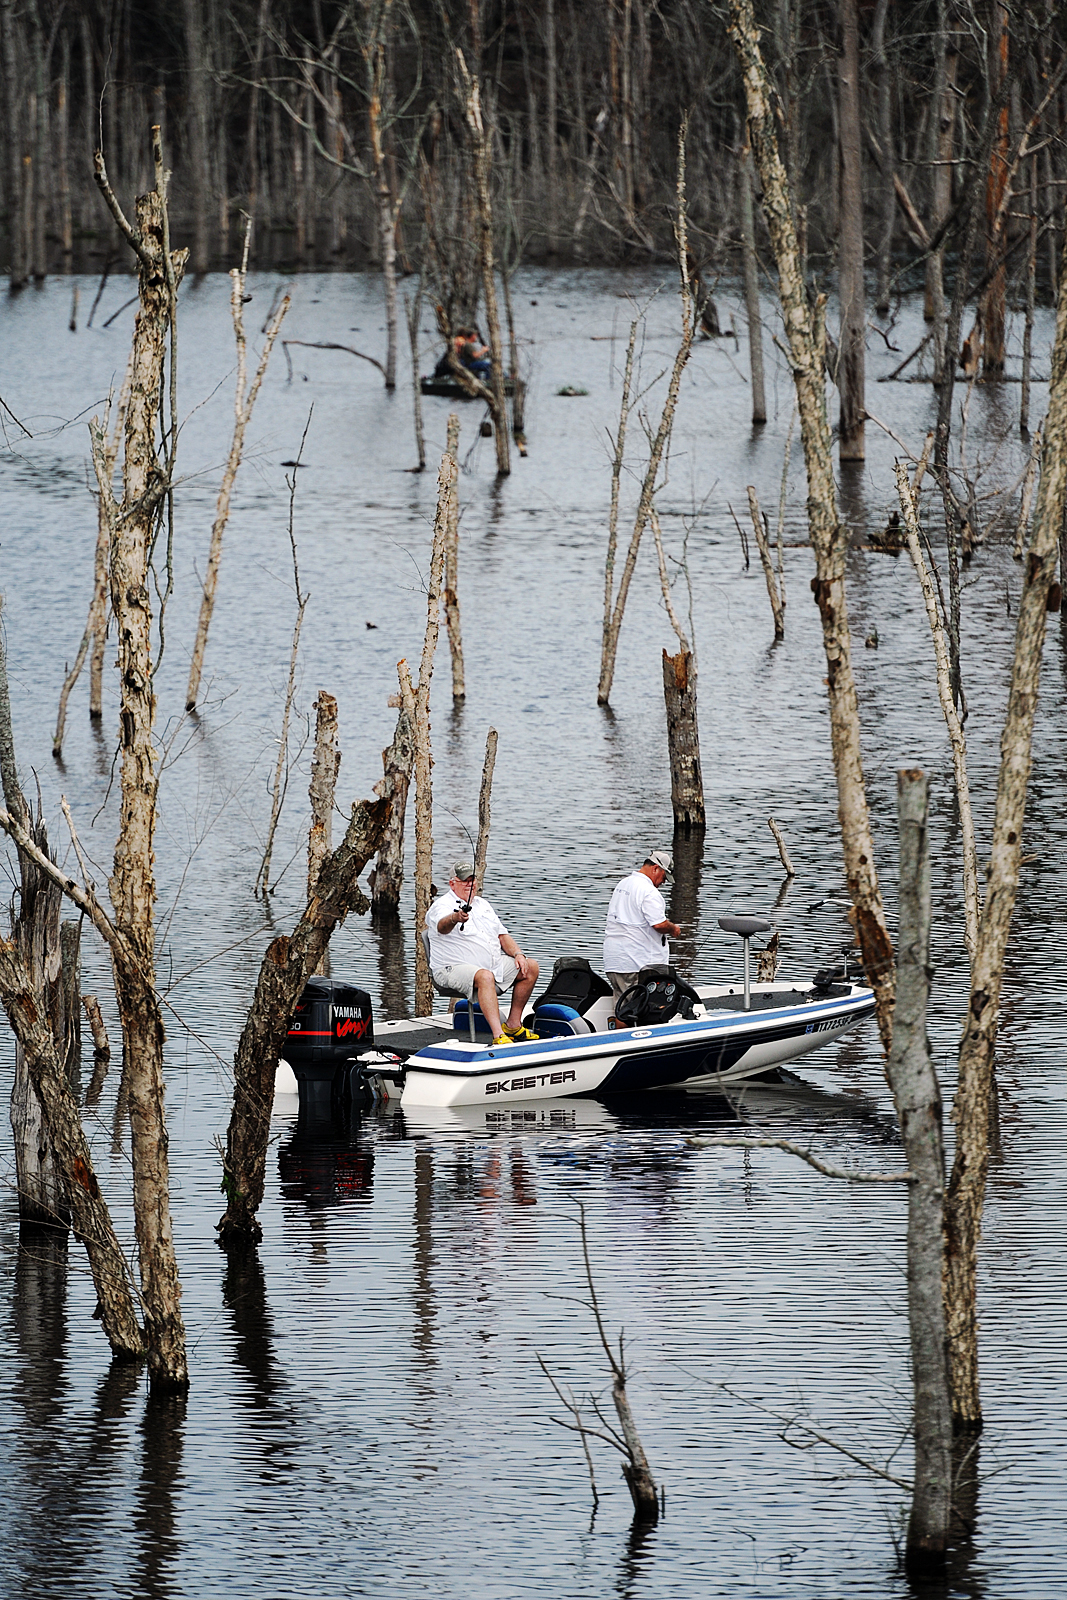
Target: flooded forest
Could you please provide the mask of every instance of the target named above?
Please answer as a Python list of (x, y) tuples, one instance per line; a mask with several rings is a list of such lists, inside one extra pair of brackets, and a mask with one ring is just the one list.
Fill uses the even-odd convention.
[[(355, 1596), (985, 1600), (1064, 1595), (1067, 1311), (1062, 907), (1067, 897), (1067, 20), (1051, 0), (533, 0), (0, 0), (0, 844), (10, 903), (0, 934), (6, 1133), (0, 1144), (0, 1462), (5, 1480), (0, 1596)], [(602, 978), (609, 901), (637, 878), (662, 963)], [(476, 909), (496, 926), (507, 978), (432, 954)], [(682, 1072), (647, 1064), (715, 1029), (743, 1043)], [(575, 1059), (631, 1062), (632, 1076), (540, 1072), (566, 1034)], [(600, 1023), (552, 1000), (567, 973), (607, 998)]]

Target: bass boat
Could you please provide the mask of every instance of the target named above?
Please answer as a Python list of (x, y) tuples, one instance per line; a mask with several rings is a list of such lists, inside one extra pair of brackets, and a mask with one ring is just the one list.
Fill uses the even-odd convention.
[(805, 981), (750, 982), (749, 940), (773, 926), (766, 918), (722, 917), (719, 925), (744, 940), (744, 983), (690, 986), (669, 967), (647, 967), (613, 1009), (610, 986), (583, 958), (560, 958), (545, 991), (523, 1020), (537, 1038), (495, 1045), (478, 1006), (459, 999), (452, 1014), (374, 1023), (367, 992), (323, 978), (310, 979), (290, 1030), (277, 1087), (319, 1096), (345, 1094), (392, 1098), (399, 1093), (401, 1107), (459, 1107), (679, 1088), (713, 1089), (766, 1075), (830, 1042), (875, 1014), (873, 991), (849, 974), (848, 957)]

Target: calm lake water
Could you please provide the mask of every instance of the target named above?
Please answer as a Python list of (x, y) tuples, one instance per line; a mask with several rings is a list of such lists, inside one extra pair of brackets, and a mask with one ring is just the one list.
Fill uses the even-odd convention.
[[(343, 754), (338, 803), (369, 793), (393, 727), (397, 660), (421, 650), (425, 572), (447, 402), (424, 402), (431, 471), (415, 476), (410, 390), (385, 395), (374, 368), (340, 351), (277, 350), (254, 416), (227, 536), (200, 719), (181, 715), (213, 505), (231, 431), (233, 362), (226, 278), (182, 289), (178, 525), (158, 701), (165, 756), (157, 843), (174, 1211), (193, 1379), (187, 1402), (149, 1405), (142, 1374), (110, 1373), (83, 1254), (20, 1246), (9, 1139), (4, 1135), (0, 1238), (0, 1591), (6, 1596), (337, 1596), (774, 1597), (881, 1600), (914, 1592), (895, 1562), (907, 1496), (824, 1446), (801, 1450), (786, 1420), (806, 1417), (863, 1457), (910, 1474), (902, 1189), (832, 1183), (782, 1153), (693, 1148), (691, 1133), (789, 1136), (838, 1163), (886, 1173), (903, 1165), (873, 1028), (805, 1060), (799, 1080), (727, 1097), (682, 1095), (435, 1119), (385, 1112), (322, 1129), (277, 1108), (258, 1261), (235, 1270), (213, 1243), (233, 1052), (265, 943), (302, 905), (309, 710), (320, 686), (338, 696)], [(474, 830), (486, 728), (500, 730), (487, 893), (532, 954), (598, 954), (610, 886), (671, 830), (659, 652), (674, 643), (646, 548), (627, 610), (610, 713), (595, 706), (610, 454), (631, 298), (654, 298), (640, 352), (643, 386), (670, 365), (677, 305), (665, 275), (526, 272), (515, 283), (528, 374), (530, 455), (499, 485), (477, 406), (463, 408), (461, 593), (469, 698), (453, 712), (444, 635), (433, 685), (437, 880)], [(785, 975), (802, 975), (846, 940), (845, 904), (799, 441), (786, 474), (787, 635), (776, 648), (759, 561), (746, 572), (729, 506), (742, 517), (750, 482), (775, 522), (792, 407), (790, 378), (768, 337), (770, 424), (751, 430), (746, 351), (727, 339), (695, 349), (684, 379), (662, 521), (672, 557), (689, 556), (709, 823), (703, 861), (689, 861), (680, 962), (698, 976), (739, 972), (739, 948), (715, 923), (727, 911), (777, 909)], [(1067, 1453), (1063, 998), (1067, 658), (1059, 618), (1050, 618), (1023, 884), (1009, 959), (1000, 1054), (1003, 1150), (992, 1168), (982, 1258), (983, 1474), (973, 1538), (940, 1593), (1002, 1600), (1066, 1594), (1062, 1482)], [(64, 793), (103, 885), (115, 836), (113, 672), (103, 732), (89, 727), (87, 682), (73, 696), (62, 766), (50, 755), (57, 694), (85, 623), (95, 531), (85, 422), (121, 382), (132, 319), (129, 280), (110, 281), (90, 329), (69, 334), (70, 284), (55, 280), (0, 305), (0, 394), (33, 435), (3, 418), (0, 573), (18, 752), (26, 786), (38, 780), (59, 854)], [(919, 763), (932, 773), (936, 983), (930, 1032), (947, 1095), (964, 1000), (958, 837), (926, 621), (911, 566), (862, 547), (893, 505), (894, 439), (870, 424), (868, 464), (841, 488), (853, 531), (850, 604), (880, 870), (894, 914), (896, 768)], [(564, 1431), (537, 1356), (577, 1395), (609, 1393), (583, 1290), (576, 1222), (583, 1204), (607, 1325), (627, 1331), (633, 1405), (667, 1509), (657, 1529), (636, 1537), (613, 1453), (596, 1450), (597, 1514), (578, 1440)], [(964, 662), (979, 838), (988, 841), (1019, 578), (1009, 515), (967, 571)], [(275, 863), (287, 867), (269, 907), (255, 898), (295, 615), (286, 473), (308, 425), (293, 519), (308, 605), (301, 644), (294, 762)], [(382, 352), (378, 282), (338, 275), (300, 278), (285, 336)], [(869, 339), (869, 409), (916, 453), (934, 412), (927, 386), (875, 383), (922, 338), (920, 307), (906, 302), (888, 339)], [(333, 969), (371, 989), (380, 1014), (403, 1013), (411, 995), (411, 913), (401, 947), (356, 918), (333, 941)], [(978, 497), (1019, 474), (1018, 384), (975, 390), (965, 424)], [(128, 1157), (113, 1074), (87, 1120), (100, 1179), (129, 1238)], [(103, 951), (86, 935), (83, 988), (98, 991), (117, 1039)], [(786, 891), (767, 817), (782, 823), (798, 874)], [(281, 280), (253, 279), (249, 331), (264, 319)], [(629, 502), (639, 475), (641, 431), (634, 419)], [(744, 327), (736, 293), (724, 289), (718, 310)], [(1035, 342), (1047, 375), (1049, 314)], [(422, 371), (436, 355), (427, 318)], [(81, 280), (82, 320), (97, 286)]]

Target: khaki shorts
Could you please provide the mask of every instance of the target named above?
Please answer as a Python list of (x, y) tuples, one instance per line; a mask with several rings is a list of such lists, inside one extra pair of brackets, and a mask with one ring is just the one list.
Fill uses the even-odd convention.
[[(472, 964), (456, 963), (445, 967), (432, 970), (431, 976), (436, 987), (440, 990), (457, 993), (466, 996), (469, 1000), (475, 997), (475, 981), (477, 972), (490, 969)], [(497, 994), (501, 996), (509, 993), (518, 979), (519, 969), (514, 959), (506, 955), (502, 957), (504, 975), (496, 977)]]
[(629, 972), (606, 972), (605, 976), (611, 985), (612, 990), (613, 1004), (619, 1000), (624, 992), (636, 983), (638, 978), (638, 971)]

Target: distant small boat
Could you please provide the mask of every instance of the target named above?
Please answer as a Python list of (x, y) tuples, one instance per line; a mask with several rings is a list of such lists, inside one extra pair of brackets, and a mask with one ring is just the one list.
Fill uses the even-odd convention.
[[(436, 374), (420, 377), (420, 390), (423, 395), (435, 396), (459, 400), (470, 400), (478, 397), (469, 394), (452, 375), (440, 375)], [(514, 395), (514, 380), (509, 376), (504, 377), (504, 392), (507, 397)]]

